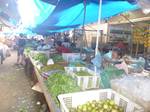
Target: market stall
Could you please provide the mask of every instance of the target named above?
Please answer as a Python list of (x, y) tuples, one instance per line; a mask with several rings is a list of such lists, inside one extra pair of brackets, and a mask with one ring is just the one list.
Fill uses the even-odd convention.
[[(123, 110), (127, 112), (134, 112), (135, 109), (139, 112), (145, 112), (146, 107), (137, 105), (142, 103), (140, 103), (132, 97), (127, 96), (127, 94), (122, 93), (118, 86), (115, 86), (115, 83), (112, 84), (112, 81), (115, 80), (121, 81), (122, 79), (120, 78), (127, 76), (124, 70), (119, 68), (114, 67), (116, 66), (109, 65), (100, 72), (96, 72), (94, 69), (88, 68), (86, 61), (81, 63), (81, 59), (78, 54), (74, 53), (65, 53), (61, 54), (53, 53), (49, 53), (52, 55), (47, 56), (46, 53), (44, 55), (44, 50), (42, 53), (37, 51), (29, 50), (31, 51), (25, 52), (26, 56), (30, 61), (32, 65), (35, 72), (34, 78), (38, 79), (34, 82), (36, 83), (38, 82), (45, 98), (50, 111), (53, 112), (61, 112), (59, 111), (66, 112), (75, 112), (80, 110), (85, 109), (85, 110), (89, 108), (93, 109), (100, 108), (93, 106), (95, 107), (90, 107), (90, 105), (96, 105), (100, 103), (104, 110), (106, 110), (111, 108), (114, 110), (121, 112), (123, 112)], [(138, 62), (134, 59), (130, 60), (126, 58), (125, 59), (129, 62)], [(136, 70), (131, 70), (130, 74), (137, 73), (137, 71)], [(111, 107), (111, 103), (113, 103), (112, 106), (116, 104), (116, 108)], [(112, 90), (106, 88), (111, 88), (117, 91), (118, 92), (116, 92)], [(148, 71), (147, 70), (146, 75), (146, 76), (150, 75)], [(132, 69), (129, 66), (128, 70)], [(81, 99), (82, 97), (83, 101), (81, 103)], [(142, 65), (142, 59), (140, 65)], [(142, 69), (142, 73), (146, 73), (143, 71)], [(101, 95), (99, 96), (95, 96), (99, 94)], [(66, 95), (61, 95), (61, 94), (65, 94)], [(125, 90), (121, 91), (125, 92)], [(124, 96), (120, 95), (123, 94)], [(128, 97), (129, 99), (125, 98)]]
[[(132, 91), (128, 88), (126, 91), (122, 89), (121, 83), (116, 86), (112, 81), (115, 80), (122, 80), (123, 77), (127, 77), (131, 74), (138, 74), (136, 73), (144, 74), (145, 72), (149, 75), (150, 73), (144, 69), (145, 63), (145, 59), (141, 57), (139, 58), (135, 58), (128, 56), (122, 56), (123, 49), (119, 48), (112, 48), (112, 50), (105, 54), (101, 53), (98, 48), (100, 33), (100, 25), (97, 29), (96, 46), (95, 51), (95, 55), (91, 56), (87, 62), (87, 51), (90, 51), (88, 48), (84, 49), (83, 46), (83, 37), (80, 41), (80, 48), (75, 52), (71, 45), (69, 40), (65, 34), (63, 39), (60, 34), (60, 38), (54, 39), (54, 41), (43, 38), (37, 45), (36, 49), (29, 50), (26, 54), (26, 56), (30, 61), (33, 67), (33, 70), (35, 75), (33, 76), (39, 84), (42, 91), (44, 95), (50, 111), (53, 112), (99, 112), (97, 111), (104, 112), (144, 112), (148, 111), (147, 106), (143, 105), (139, 101), (140, 98), (146, 96), (142, 96), (139, 98), (134, 94), (127, 91)], [(48, 34), (51, 32), (59, 32), (67, 30), (76, 27), (83, 25), (82, 32), (84, 32), (84, 24), (87, 24), (93, 21), (98, 20), (98, 26), (101, 23), (101, 19), (109, 17), (127, 10), (131, 10), (140, 8), (137, 5), (129, 4), (129, 2), (124, 1), (120, 1), (117, 5), (122, 4), (122, 7), (118, 10), (114, 9), (118, 7), (112, 2), (102, 2), (102, 0), (99, 2), (92, 1), (87, 6), (88, 2), (86, 0), (82, 3), (81, 1), (71, 2), (65, 2), (60, 0), (54, 11), (52, 16), (46, 20), (40, 25), (32, 30), (35, 32), (42, 34)], [(84, 9), (82, 16), (79, 14), (77, 19), (72, 20), (70, 26), (68, 26), (68, 22), (70, 22), (71, 18), (70, 13), (76, 9), (81, 10), (79, 9)], [(98, 11), (96, 15), (97, 19), (91, 19), (91, 13), (89, 13), (93, 6), (97, 7)], [(101, 13), (111, 6), (109, 5), (113, 6), (114, 10), (114, 13), (109, 14)], [(126, 92), (135, 96), (139, 100), (135, 100), (133, 97), (130, 97), (126, 94), (123, 93)], [(62, 9), (62, 4), (66, 4), (66, 3), (71, 4)], [(50, 22), (52, 26), (46, 26), (44, 25)], [(58, 21), (51, 21), (51, 17), (56, 19)], [(144, 88), (138, 88), (140, 92)], [(94, 54), (92, 49), (91, 52), (89, 54)], [(132, 89), (136, 88), (135, 84)], [(65, 27), (59, 27), (63, 25)], [(79, 6), (82, 4), (84, 6)], [(119, 86), (121, 88), (118, 90)], [(91, 68), (88, 66), (92, 66)], [(119, 92), (122, 90), (123, 92)], [(77, 13), (74, 14), (77, 15)], [(85, 52), (82, 51), (85, 50)]]

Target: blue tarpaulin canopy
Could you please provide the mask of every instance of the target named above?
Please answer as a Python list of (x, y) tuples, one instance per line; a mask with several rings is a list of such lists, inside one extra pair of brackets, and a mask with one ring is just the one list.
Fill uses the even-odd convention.
[[(50, 5), (55, 6), (51, 12), (43, 21), (43, 18), (41, 23), (40, 20), (41, 16), (46, 17), (43, 15), (39, 16), (37, 19), (40, 24), (37, 24), (36, 27), (32, 28), (32, 31), (36, 33), (46, 35), (44, 34), (49, 34), (53, 32), (60, 32), (78, 27), (82, 25), (83, 24), (84, 12), (84, 6), (85, 6), (83, 2), (86, 1), (86, 7), (85, 24), (87, 24), (92, 23), (97, 21), (98, 20), (98, 16), (99, 0), (42, 0), (42, 2), (44, 2)], [(102, 0), (102, 19), (109, 18), (120, 13), (131, 10), (134, 10), (138, 8), (138, 6), (132, 3), (134, 0), (128, 0), (130, 1), (122, 0)], [(33, 0), (36, 1), (38, 0)]]

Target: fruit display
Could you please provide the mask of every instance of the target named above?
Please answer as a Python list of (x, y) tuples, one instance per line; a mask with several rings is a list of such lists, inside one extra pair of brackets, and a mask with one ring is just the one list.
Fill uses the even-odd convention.
[(55, 64), (51, 65), (45, 66), (41, 68), (41, 72), (47, 72), (53, 70), (64, 70), (64, 67), (58, 64)]
[(41, 53), (36, 54), (33, 58), (33, 59), (37, 61), (38, 61), (43, 64), (46, 65), (48, 60), (48, 58), (45, 54)]
[(65, 74), (67, 73), (63, 72), (56, 72), (58, 73), (51, 74), (48, 78), (46, 82), (46, 84), (48, 88), (48, 90), (51, 94), (53, 99), (56, 103), (58, 106), (59, 104), (59, 100), (58, 102), (57, 96), (61, 94), (75, 92), (80, 91), (80, 88), (77, 86), (76, 81), (75, 81), (69, 76)]
[(54, 62), (60, 62), (64, 61), (62, 56), (58, 54), (54, 54), (54, 55), (50, 57), (52, 58)]
[(84, 70), (79, 71), (75, 72), (76, 75), (79, 76), (92, 76), (90, 73)]
[(70, 112), (124, 112), (124, 109), (121, 107), (115, 104), (116, 103), (112, 100), (111, 100), (107, 99), (109, 100), (95, 101), (88, 102), (85, 104), (77, 106), (77, 108), (72, 108), (71, 107)]

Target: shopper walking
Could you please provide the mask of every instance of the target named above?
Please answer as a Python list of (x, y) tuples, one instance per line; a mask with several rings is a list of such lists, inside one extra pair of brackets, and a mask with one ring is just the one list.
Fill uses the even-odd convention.
[(21, 33), (20, 36), (18, 40), (17, 41), (17, 65), (23, 65), (24, 55), (24, 48), (26, 43), (24, 37), (23, 33), (22, 35)]

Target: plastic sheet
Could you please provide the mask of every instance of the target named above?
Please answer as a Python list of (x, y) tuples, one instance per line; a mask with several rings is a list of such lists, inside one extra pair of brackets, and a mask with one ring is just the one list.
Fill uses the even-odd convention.
[(116, 79), (111, 81), (111, 83), (112, 89), (113, 89), (119, 92), (127, 97), (132, 100), (138, 103), (143, 106), (146, 110), (146, 111), (150, 111), (150, 78), (145, 77), (133, 76), (126, 76), (120, 79)]
[(100, 68), (102, 64), (102, 60), (101, 53), (99, 51), (96, 56), (95, 55), (95, 59), (94, 57), (91, 61), (93, 64), (95, 66), (99, 68)]

